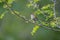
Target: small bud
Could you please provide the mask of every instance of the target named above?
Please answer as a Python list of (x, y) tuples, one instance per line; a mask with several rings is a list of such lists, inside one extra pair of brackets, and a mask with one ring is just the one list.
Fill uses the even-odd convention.
[(28, 23), (28, 21), (25, 22)]

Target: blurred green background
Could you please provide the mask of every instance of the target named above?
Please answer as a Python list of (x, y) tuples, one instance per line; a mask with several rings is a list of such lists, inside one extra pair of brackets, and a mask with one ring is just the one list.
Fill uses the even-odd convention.
[[(31, 32), (33, 28), (35, 25), (31, 23), (29, 23), (27, 24), (22, 18), (18, 18), (16, 15), (12, 15), (9, 10), (6, 14), (5, 12), (5, 16), (1, 19), (0, 20), (0, 40), (60, 40), (60, 32), (49, 30), (42, 27), (39, 29), (38, 30), (33, 37), (31, 34)], [(31, 8), (27, 8), (26, 5), (28, 2), (28, 0), (14, 0), (16, 1), (12, 3), (12, 9), (13, 9), (20, 12), (22, 16), (23, 15), (26, 16), (29, 20), (30, 16), (31, 12), (35, 11)], [(57, 16), (58, 16), (60, 20), (60, 0), (57, 0), (56, 7)], [(0, 3), (0, 15), (6, 11), (6, 10), (7, 9), (3, 8), (3, 4), (5, 3)], [(50, 3), (48, 2), (52, 0), (47, 1), (49, 0), (41, 0), (41, 2), (39, 4), (42, 6), (48, 3)], [(60, 23), (60, 22), (59, 21), (59, 23)]]

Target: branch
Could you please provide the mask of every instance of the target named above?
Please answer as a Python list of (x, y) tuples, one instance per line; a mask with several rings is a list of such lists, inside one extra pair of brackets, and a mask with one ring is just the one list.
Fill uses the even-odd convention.
[[(8, 4), (6, 3), (7, 6), (10, 11), (14, 13), (14, 14), (20, 18), (22, 18), (24, 20), (29, 22), (30, 23), (36, 24), (36, 23), (31, 22), (31, 20), (29, 20), (24, 16), (20, 15), (16, 13), (15, 12), (14, 10), (10, 8)], [(60, 31), (60, 30), (48, 27), (45, 27), (45, 26), (41, 24), (38, 24), (36, 25), (41, 26), (44, 28), (55, 31)]]
[(59, 24), (58, 26), (58, 20), (55, 18), (57, 18), (56, 13), (56, 0), (53, 0), (54, 4), (53, 10), (54, 12), (54, 17), (56, 20), (56, 24), (58, 28)]

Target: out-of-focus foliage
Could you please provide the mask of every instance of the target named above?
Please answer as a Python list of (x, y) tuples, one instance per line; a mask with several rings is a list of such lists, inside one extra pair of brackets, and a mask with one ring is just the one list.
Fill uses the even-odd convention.
[(31, 33), (32, 35), (33, 37), (35, 33), (38, 29), (39, 27), (37, 24), (33, 29)]
[(7, 11), (3, 12), (0, 16), (0, 19), (2, 19)]
[[(60, 8), (59, 10), (60, 5), (60, 1), (58, 0), (57, 0), (56, 5), (56, 13), (57, 17), (55, 20), (54, 16), (54, 12), (53, 9), (54, 5), (52, 1), (50, 0), (0, 0), (0, 40), (60, 40), (60, 32), (56, 31), (58, 32), (46, 29), (41, 26), (35, 25), (38, 24), (42, 23), (41, 24), (45, 26), (43, 27), (49, 27), (56, 28), (56, 20), (58, 17), (58, 23), (60, 26), (60, 14), (59, 16), (60, 12)], [(13, 11), (16, 13), (16, 14), (24, 16), (28, 19), (30, 19), (30, 14), (33, 13), (37, 16), (39, 20), (38, 20), (36, 24), (29, 23), (26, 23), (26, 21), (19, 17), (14, 14)], [(14, 11), (9, 10), (9, 9), (5, 3), (6, 1), (7, 3), (12, 10)]]
[[(45, 26), (50, 26), (53, 27), (54, 26), (55, 27), (56, 25), (54, 24), (54, 22), (52, 24), (51, 21), (54, 21), (54, 10), (53, 10), (54, 4), (53, 3), (48, 3), (47, 5), (44, 5), (41, 7), (41, 9), (39, 9), (39, 6), (38, 6), (39, 4), (36, 3), (39, 3), (39, 1), (37, 1), (35, 2), (32, 0), (30, 1), (30, 3), (28, 4), (29, 6), (26, 7), (29, 7), (32, 6), (32, 8), (34, 8), (35, 11), (34, 11), (34, 14), (36, 14), (38, 17), (43, 25), (45, 25)], [(48, 25), (48, 21), (50, 25)], [(43, 19), (43, 16), (45, 19)], [(41, 15), (43, 15), (41, 16)], [(40, 16), (40, 17), (39, 17)], [(42, 17), (42, 18), (41, 17)], [(42, 21), (41, 20), (42, 20)], [(44, 23), (43, 22), (44, 22)], [(47, 25), (46, 25), (47, 24)]]
[(0, 3), (5, 2), (9, 3), (7, 4), (11, 4), (14, 3), (12, 2), (16, 0), (1, 0), (0, 0)]

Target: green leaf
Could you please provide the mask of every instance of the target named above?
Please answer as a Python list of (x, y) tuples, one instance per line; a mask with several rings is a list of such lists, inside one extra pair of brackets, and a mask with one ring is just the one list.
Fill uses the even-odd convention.
[(1, 20), (3, 18), (5, 14), (3, 12), (0, 17)]
[(39, 9), (34, 12), (34, 13), (39, 15), (40, 14), (43, 12)]
[(44, 6), (40, 9), (43, 9), (44, 10), (49, 8), (50, 6), (50, 4)]
[(55, 27), (56, 25), (56, 23), (52, 21), (50, 23), (51, 27)]
[(1, 19), (6, 15), (4, 14), (8, 11), (3, 12), (0, 16), (0, 20)]
[(32, 36), (34, 36), (34, 35), (37, 31), (39, 27), (37, 24), (33, 29), (31, 33)]
[(33, 5), (30, 3), (26, 5), (28, 8), (29, 8)]
[(8, 0), (9, 1), (6, 3), (11, 4), (14, 3), (12, 2), (16, 0)]
[(34, 0), (34, 3), (38, 2), (40, 0)]

